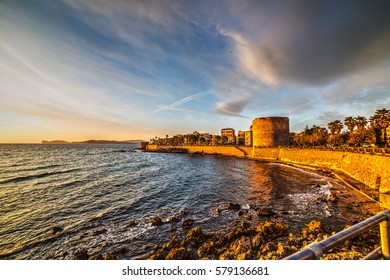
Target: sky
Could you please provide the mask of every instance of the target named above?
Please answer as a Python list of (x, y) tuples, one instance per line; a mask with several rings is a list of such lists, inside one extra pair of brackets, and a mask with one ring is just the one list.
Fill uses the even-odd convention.
[(54, 1), (36, 0), (0, 0), (0, 143), (31, 143), (57, 139), (76, 141), (92, 139), (107, 139), (118, 140), (141, 139), (148, 140), (157, 136), (191, 133), (195, 131), (219, 134), (221, 128), (232, 127), (236, 130), (248, 130), (254, 117), (289, 116), (291, 132), (299, 132), (306, 126), (318, 125), (325, 126), (328, 122), (348, 116), (372, 116), (377, 109), (390, 108), (390, 1), (331, 0), (321, 1), (299, 0), (181, 1), (150, 0), (138, 1), (113, 0), (109, 1), (91, 0)]

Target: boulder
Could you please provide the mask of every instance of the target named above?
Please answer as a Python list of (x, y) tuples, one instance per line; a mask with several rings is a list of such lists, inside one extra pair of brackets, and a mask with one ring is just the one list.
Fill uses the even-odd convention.
[(160, 226), (164, 223), (163, 222), (159, 216), (155, 216), (157, 217), (153, 217), (149, 218), (148, 222), (153, 226)]
[(313, 220), (306, 224), (306, 227), (302, 229), (302, 234), (303, 236), (307, 236), (311, 234), (316, 235), (320, 233), (323, 233), (323, 227), (320, 221)]
[(271, 240), (276, 237), (280, 236), (286, 233), (287, 229), (287, 226), (284, 225), (279, 222), (275, 221), (267, 221), (262, 224), (259, 225), (255, 228), (256, 232), (261, 234), (266, 238), (270, 239)]
[(256, 212), (258, 216), (262, 216), (266, 217), (275, 216), (277, 213), (272, 210), (273, 209), (267, 208), (259, 208), (261, 209), (257, 209)]
[(183, 229), (187, 229), (192, 227), (194, 221), (192, 219), (188, 219), (183, 221), (183, 226), (182, 224)]
[(93, 234), (95, 236), (106, 233), (107, 231), (107, 229), (103, 228), (103, 229), (95, 231)]
[(172, 249), (179, 246), (179, 242), (176, 235), (170, 240), (170, 241), (163, 246), (163, 249), (166, 250), (170, 251)]
[(185, 246), (190, 245), (194, 247), (200, 246), (202, 244), (206, 241), (206, 235), (205, 235), (200, 227), (194, 227), (196, 228), (191, 228), (188, 232), (186, 236), (182, 242), (182, 246)]
[(179, 248), (173, 248), (168, 254), (165, 259), (168, 260), (187, 260), (191, 258), (191, 253), (185, 248), (181, 247)]
[(248, 220), (252, 220), (252, 215), (248, 214), (243, 217)]
[(54, 226), (52, 229), (52, 231), (54, 234), (60, 232), (64, 230), (63, 228), (58, 226)]
[(227, 205), (227, 209), (230, 210), (240, 210), (241, 208), (240, 204), (234, 203), (230, 203)]
[(128, 228), (136, 226), (138, 223), (137, 221), (133, 220), (131, 220), (126, 227)]
[(167, 218), (166, 222), (169, 223), (176, 223), (180, 221), (180, 218), (175, 216), (171, 216)]
[(82, 249), (78, 249), (74, 254), (73, 259), (76, 260), (88, 260), (89, 258), (88, 252), (86, 248), (80, 248)]
[(338, 198), (336, 194), (332, 193), (329, 197), (329, 201), (334, 202), (334, 203), (337, 202)]
[(244, 209), (240, 210), (238, 213), (237, 211), (238, 216), (240, 216), (240, 217), (247, 214), (248, 212), (248, 210)]

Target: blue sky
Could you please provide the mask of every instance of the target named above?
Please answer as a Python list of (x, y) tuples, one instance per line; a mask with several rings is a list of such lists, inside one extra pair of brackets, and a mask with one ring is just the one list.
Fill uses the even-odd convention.
[(218, 134), (221, 128), (232, 127), (237, 130), (248, 130), (254, 117), (289, 116), (291, 131), (299, 132), (307, 125), (325, 125), (331, 121), (351, 115), (371, 116), (377, 109), (390, 108), (390, 1), (192, 1), (77, 1), (26, 1), (0, 1), (0, 142), (39, 142), (43, 139), (85, 140), (90, 139), (149, 139), (156, 136), (190, 133), (194, 130)]

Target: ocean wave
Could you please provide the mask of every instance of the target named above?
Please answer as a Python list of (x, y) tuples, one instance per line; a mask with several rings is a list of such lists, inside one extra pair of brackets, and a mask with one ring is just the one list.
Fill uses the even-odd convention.
[(75, 172), (81, 170), (78, 168), (76, 169), (71, 169), (63, 171), (45, 172), (46, 173), (35, 174), (23, 176), (15, 177), (3, 180), (4, 181), (0, 181), (0, 184), (15, 183), (31, 180), (43, 178), (51, 176), (59, 175), (69, 173)]

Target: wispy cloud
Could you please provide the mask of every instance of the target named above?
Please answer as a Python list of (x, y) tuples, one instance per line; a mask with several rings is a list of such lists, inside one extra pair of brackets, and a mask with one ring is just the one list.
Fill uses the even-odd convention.
[(236, 99), (224, 102), (221, 102), (217, 103), (216, 109), (215, 111), (220, 114), (231, 116), (241, 117), (246, 118), (246, 117), (241, 114), (245, 106), (251, 101), (252, 97), (253, 96), (247, 95), (245, 96), (241, 96)]
[[(202, 97), (210, 94), (211, 93), (207, 91), (203, 91), (186, 97), (182, 99), (167, 105), (160, 105), (158, 106), (159, 108), (151, 112), (151, 114), (152, 114), (165, 110), (179, 110), (183, 111), (179, 106), (192, 101), (198, 99)], [(186, 111), (191, 112), (195, 112), (194, 110), (183, 110)]]

